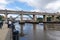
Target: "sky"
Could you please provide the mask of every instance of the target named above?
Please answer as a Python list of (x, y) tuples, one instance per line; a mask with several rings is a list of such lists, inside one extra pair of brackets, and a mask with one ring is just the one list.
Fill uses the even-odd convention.
[[(2, 10), (2, 9), (5, 10), (6, 8), (7, 10), (19, 10), (20, 11), (20, 10), (23, 10), (23, 11), (36, 11), (36, 12), (52, 12), (55, 13), (55, 12), (60, 12), (60, 0), (0, 0), (0, 10)], [(17, 15), (14, 15), (14, 16), (17, 16)], [(10, 15), (9, 15), (10, 16)], [(12, 15), (13, 16), (13, 15)]]
[(31, 11), (44, 12), (60, 12), (60, 0), (0, 0), (0, 10), (3, 9), (14, 10), (18, 10)]

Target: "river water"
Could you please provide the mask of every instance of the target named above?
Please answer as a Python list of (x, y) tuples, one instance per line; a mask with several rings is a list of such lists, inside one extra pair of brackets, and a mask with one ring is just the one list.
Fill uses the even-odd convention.
[[(49, 23), (45, 24), (42, 23), (38, 24), (33, 24), (25, 23), (23, 26), (23, 30), (24, 36), (22, 38), (20, 35), (19, 40), (60, 40), (60, 24), (58, 23), (59, 24), (54, 24), (50, 23), (49, 25)], [(45, 25), (47, 29), (45, 30), (47, 31), (44, 31), (44, 27)], [(21, 33), (21, 30), (20, 31)]]

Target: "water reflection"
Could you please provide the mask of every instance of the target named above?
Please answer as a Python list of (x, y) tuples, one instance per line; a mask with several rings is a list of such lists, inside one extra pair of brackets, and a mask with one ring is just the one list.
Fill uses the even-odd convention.
[(36, 30), (36, 24), (33, 24), (33, 30)]
[(45, 23), (47, 24), (43, 24), (46, 26), (47, 30), (55, 30), (59, 31), (60, 29), (60, 24), (58, 23)]
[[(60, 40), (60, 30), (59, 32), (60, 28), (59, 30), (60, 26), (59, 28), (60, 24), (54, 24), (50, 23), (40, 24), (32, 24), (26, 23), (23, 27), (23, 31), (22, 31), (25, 35), (26, 33), (26, 35), (22, 37), (20, 35), (20, 40)], [(46, 27), (46, 31), (44, 31), (44, 25)], [(56, 30), (57, 30), (57, 31), (56, 32)]]
[(24, 24), (20, 24), (21, 29), (20, 27), (21, 30), (20, 35), (22, 38), (24, 35), (23, 29), (24, 27), (23, 28)]

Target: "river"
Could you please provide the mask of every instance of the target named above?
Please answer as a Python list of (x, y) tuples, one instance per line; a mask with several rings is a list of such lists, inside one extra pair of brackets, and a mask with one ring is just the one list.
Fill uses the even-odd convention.
[[(24, 36), (22, 38), (20, 35), (19, 40), (60, 40), (60, 24), (59, 23), (57, 24), (51, 24), (53, 23), (48, 24), (48, 23), (44, 25), (43, 23), (39, 24), (33, 24), (25, 23), (23, 26), (23, 30)], [(44, 31), (44, 26), (48, 27), (47, 28), (46, 31)], [(20, 31), (21, 33), (21, 30)]]

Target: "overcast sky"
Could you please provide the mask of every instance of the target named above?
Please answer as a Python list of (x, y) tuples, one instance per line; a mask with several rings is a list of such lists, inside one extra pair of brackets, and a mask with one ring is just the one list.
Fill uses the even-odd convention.
[(34, 11), (40, 11), (53, 12), (60, 12), (60, 0), (0, 0), (0, 9), (4, 9), (15, 10), (21, 10)]

